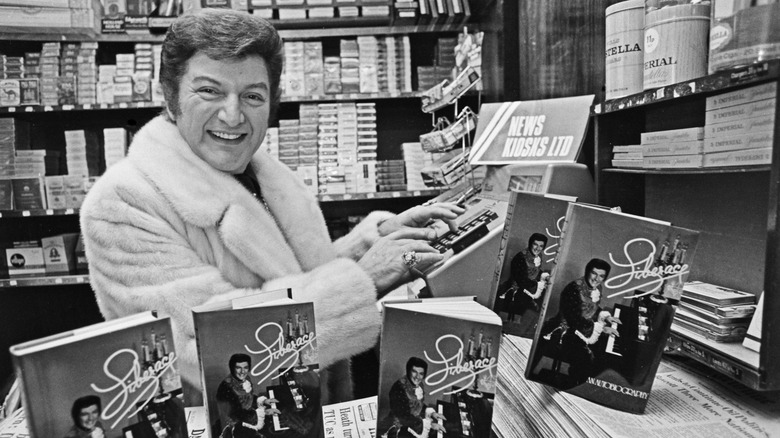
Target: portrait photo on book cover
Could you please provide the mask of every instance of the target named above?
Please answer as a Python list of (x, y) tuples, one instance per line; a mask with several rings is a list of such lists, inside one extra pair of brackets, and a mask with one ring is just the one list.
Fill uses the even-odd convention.
[(685, 280), (690, 272), (690, 262), (698, 236), (696, 232), (648, 221), (639, 221), (627, 215), (621, 216), (590, 208), (577, 211), (574, 217), (568, 216), (569, 223), (548, 301), (535, 337), (526, 372), (527, 377), (605, 404), (613, 403), (625, 410), (641, 412), (645, 406)]
[(516, 192), (511, 194), (510, 205), (507, 214), (507, 221), (501, 240), (497, 269), (491, 287), (491, 293), (493, 309), (501, 318), (505, 333), (527, 338), (533, 338), (537, 326), (542, 305), (549, 290), (551, 276), (560, 246), (563, 227), (568, 206), (572, 199), (566, 199), (535, 193)]
[(42, 372), (38, 379), (57, 383), (52, 386), (35, 390), (31, 384), (28, 401), (37, 405), (30, 409), (30, 428), (36, 436), (68, 438), (118, 438), (128, 436), (146, 438), (164, 437), (175, 438), (187, 438), (187, 433), (180, 377), (176, 369), (176, 356), (169, 325), (167, 321), (158, 321), (36, 353), (36, 372)]
[[(199, 355), (201, 359), (212, 438), (251, 438), (286, 437), (292, 438), (316, 436), (321, 427), (320, 401), (320, 381), (313, 308), (312, 303), (293, 303), (285, 305), (232, 310), (228, 313), (217, 312), (200, 315), (197, 322)], [(229, 317), (229, 323), (225, 323), (225, 314)]]
[(393, 329), (392, 336), (383, 336), (382, 341), (377, 420), (377, 436), (389, 438), (402, 437), (489, 437), (496, 384), (496, 367), (500, 330), (498, 325), (482, 327), (477, 323), (430, 315), (424, 315), (430, 318), (430, 326), (423, 329), (417, 324), (404, 324)]
[(514, 332), (525, 333), (532, 332), (538, 318), (544, 296), (549, 284), (550, 274), (555, 257), (555, 253), (546, 252), (548, 245), (551, 241), (556, 241), (560, 234), (548, 230), (544, 232), (535, 232), (528, 237), (527, 244), (520, 249), (513, 245), (507, 247), (505, 261), (499, 282), (494, 309), (502, 318), (504, 325), (512, 328)]

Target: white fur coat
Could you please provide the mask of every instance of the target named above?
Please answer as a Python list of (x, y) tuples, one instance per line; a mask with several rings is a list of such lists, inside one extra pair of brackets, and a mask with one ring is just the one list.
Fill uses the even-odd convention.
[(90, 280), (103, 316), (111, 319), (150, 309), (173, 317), (175, 346), (181, 355), (179, 364), (189, 405), (200, 403), (200, 385), (191, 308), (211, 300), (220, 300), (265, 290), (292, 288), (295, 300), (314, 302), (318, 332), (320, 366), (330, 367), (330, 389), (322, 397), (328, 403), (352, 396), (347, 358), (371, 348), (378, 339), (380, 320), (375, 304), (376, 292), (373, 282), (355, 261), (378, 239), (377, 223), (392, 215), (386, 212), (371, 213), (353, 232), (332, 244), (316, 200), (288, 168), (261, 151), (251, 161), (271, 213), (230, 175), (214, 169), (192, 152), (173, 124), (158, 116), (136, 134), (127, 158), (109, 168), (90, 191), (81, 209), (81, 225), (90, 271)]

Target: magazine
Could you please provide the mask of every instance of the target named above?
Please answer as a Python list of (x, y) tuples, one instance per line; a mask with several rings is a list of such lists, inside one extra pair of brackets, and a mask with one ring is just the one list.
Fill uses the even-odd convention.
[(137, 438), (154, 437), (183, 438), (187, 436), (186, 421), (180, 377), (176, 369), (177, 355), (173, 342), (170, 319), (166, 317), (159, 317), (153, 312), (144, 312), (132, 316), (97, 324), (84, 328), (13, 346), (10, 350), (17, 374), (21, 376), (23, 401), (30, 436), (37, 438), (96, 436)]
[(684, 283), (689, 274), (698, 239), (698, 232), (673, 226), (669, 223), (581, 204), (569, 204), (561, 246), (551, 284), (534, 338), (526, 374), (528, 379), (547, 384), (609, 407), (638, 413), (644, 410)]

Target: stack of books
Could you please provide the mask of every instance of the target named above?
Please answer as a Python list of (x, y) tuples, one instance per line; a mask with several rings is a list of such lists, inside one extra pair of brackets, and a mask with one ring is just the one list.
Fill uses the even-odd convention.
[(756, 309), (756, 300), (753, 294), (697, 281), (685, 283), (679, 307), (674, 320), (674, 326), (681, 327), (717, 342), (741, 342), (745, 336), (752, 317)]

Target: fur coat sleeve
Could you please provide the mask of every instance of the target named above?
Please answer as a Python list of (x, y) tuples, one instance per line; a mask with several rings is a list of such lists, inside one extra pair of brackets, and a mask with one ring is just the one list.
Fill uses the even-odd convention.
[(174, 340), (180, 355), (180, 372), (185, 382), (199, 389), (200, 385), (191, 308), (212, 300), (221, 300), (266, 290), (291, 288), (297, 301), (313, 301), (316, 312), (321, 367), (325, 367), (371, 348), (377, 341), (380, 323), (374, 283), (355, 261), (378, 237), (375, 224), (387, 213), (376, 213), (366, 224), (336, 245), (330, 241), (324, 219), (316, 200), (290, 170), (261, 152), (252, 161), (267, 208), (240, 185), (233, 177), (216, 170), (193, 154), (172, 123), (158, 116), (137, 133), (126, 159), (110, 168), (90, 191), (81, 209), (81, 224), (93, 288), (102, 314), (109, 319), (152, 309), (171, 316), (174, 324)]

